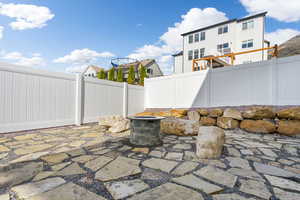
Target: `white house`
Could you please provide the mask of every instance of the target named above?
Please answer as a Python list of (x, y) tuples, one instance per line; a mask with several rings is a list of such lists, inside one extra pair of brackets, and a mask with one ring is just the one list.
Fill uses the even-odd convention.
[(89, 65), (91, 66), (88, 66), (84, 73), (85, 76), (93, 77), (97, 77), (97, 73), (101, 71), (102, 70), (104, 70), (104, 68), (98, 67), (93, 65)]
[[(265, 12), (250, 16), (239, 19), (233, 19), (198, 29), (182, 34), (183, 38), (183, 51), (173, 55), (174, 59), (174, 73), (184, 73), (193, 71), (192, 66), (193, 60), (207, 56), (215, 56), (227, 54), (233, 52), (240, 52), (257, 49), (264, 48), (269, 46), (269, 42), (265, 40), (264, 34), (265, 30), (265, 19), (266, 12)], [(245, 54), (236, 56), (233, 64), (240, 64), (259, 61), (268, 59), (267, 51), (260, 51), (258, 52)], [(230, 58), (224, 58), (220, 59), (220, 62), (223, 66), (230, 65)], [(199, 70), (198, 68), (193, 70)]]

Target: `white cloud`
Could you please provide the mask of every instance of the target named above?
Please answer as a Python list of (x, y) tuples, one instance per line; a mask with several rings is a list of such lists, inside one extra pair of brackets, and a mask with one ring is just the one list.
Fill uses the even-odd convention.
[(300, 5), (300, 0), (240, 0), (241, 4), (246, 8), (247, 12), (251, 13), (252, 14), (254, 13), (268, 11), (268, 16), (284, 22), (295, 22), (300, 20), (300, 11), (299, 13)]
[(2, 26), (0, 26), (0, 39), (4, 38), (3, 37), (4, 27)]
[(19, 52), (15, 52), (5, 53), (3, 51), (3, 54), (2, 59), (9, 60), (9, 61), (13, 61), (14, 64), (25, 66), (34, 67), (38, 67), (46, 65), (44, 60), (39, 53), (39, 55), (34, 54), (30, 57), (27, 57), (23, 56), (23, 54)]
[(265, 34), (265, 38), (271, 42), (273, 44), (277, 44), (279, 45), (295, 36), (300, 34), (300, 31), (294, 29), (290, 29), (286, 28), (288, 29), (279, 29), (273, 32), (267, 33)]
[(191, 8), (186, 14), (181, 16), (182, 20), (174, 24), (174, 26), (168, 28), (167, 32), (161, 35), (159, 39), (159, 45), (153, 44), (148, 44), (136, 49), (133, 53), (128, 56), (129, 57), (137, 59), (153, 58), (157, 60), (158, 63), (166, 75), (172, 71), (172, 58), (170, 55), (182, 50), (182, 38), (181, 34), (195, 29), (203, 27), (220, 22), (224, 21), (228, 19), (225, 13), (221, 12), (214, 8), (207, 8), (203, 9), (197, 8)]
[(59, 58), (56, 59), (52, 62), (58, 63), (62, 63), (69, 64), (72, 66), (67, 68), (66, 67), (66, 71), (71, 72), (81, 72), (87, 65), (92, 64), (99, 61), (99, 59), (111, 58), (111, 57), (115, 56), (113, 53), (109, 52), (99, 52), (85, 48), (86, 49), (78, 49), (74, 50), (70, 53), (69, 54)]
[(41, 28), (47, 25), (46, 22), (50, 20), (54, 17), (54, 14), (46, 7), (27, 4), (15, 4), (11, 3), (7, 4), (0, 3), (0, 15), (9, 16), (7, 17), (15, 18), (15, 21), (11, 22), (10, 25), (13, 29), (18, 30), (30, 29), (37, 28)]

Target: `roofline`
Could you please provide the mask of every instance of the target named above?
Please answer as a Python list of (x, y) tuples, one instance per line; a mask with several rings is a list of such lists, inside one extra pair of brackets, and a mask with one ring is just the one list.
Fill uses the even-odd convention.
[(215, 24), (208, 26), (198, 29), (188, 32), (181, 34), (181, 36), (183, 36), (194, 33), (208, 29), (218, 26), (220, 26), (228, 23), (235, 22), (235, 21), (238, 22), (254, 18), (261, 16), (264, 16), (268, 13), (266, 12), (261, 12), (263, 13), (259, 13), (254, 15), (249, 16), (239, 19), (236, 18), (228, 20)]
[(181, 51), (177, 53), (172, 55), (174, 57), (178, 56), (182, 56), (183, 55), (183, 51)]

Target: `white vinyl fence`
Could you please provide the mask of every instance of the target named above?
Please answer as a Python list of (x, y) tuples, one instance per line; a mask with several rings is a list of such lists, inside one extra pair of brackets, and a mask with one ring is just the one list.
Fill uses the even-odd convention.
[(181, 108), (204, 107), (230, 106), (253, 105), (300, 105), (300, 56), (294, 56), (292, 57), (274, 59), (267, 61), (221, 68), (217, 69), (188, 73), (148, 79), (145, 80), (145, 108)]
[(120, 115), (127, 116), (127, 114), (133, 114), (144, 110), (144, 88), (140, 86), (132, 86), (125, 83), (120, 83), (104, 80), (99, 80), (94, 78), (82, 77), (80, 75), (52, 72), (13, 65), (4, 63), (0, 63), (0, 133), (40, 128), (52, 127), (66, 125), (78, 124), (89, 122), (96, 122), (99, 116), (112, 115)]

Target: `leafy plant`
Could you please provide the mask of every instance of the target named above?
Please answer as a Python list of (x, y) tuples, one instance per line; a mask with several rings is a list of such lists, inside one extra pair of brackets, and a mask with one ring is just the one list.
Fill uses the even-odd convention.
[(139, 66), (139, 83), (140, 85), (144, 85), (144, 79), (147, 78), (147, 74), (146, 69), (141, 63)]
[(121, 67), (119, 69), (118, 67), (117, 76), (117, 81), (119, 82), (123, 82), (123, 71)]
[(135, 80), (135, 73), (134, 66), (130, 66), (128, 74), (128, 79), (127, 80), (128, 84), (134, 84)]
[(108, 80), (114, 81), (115, 79), (115, 70), (113, 66), (109, 71), (108, 74)]
[(100, 79), (106, 79), (106, 74), (103, 68), (102, 70), (101, 68), (100, 72), (97, 73), (97, 78)]

